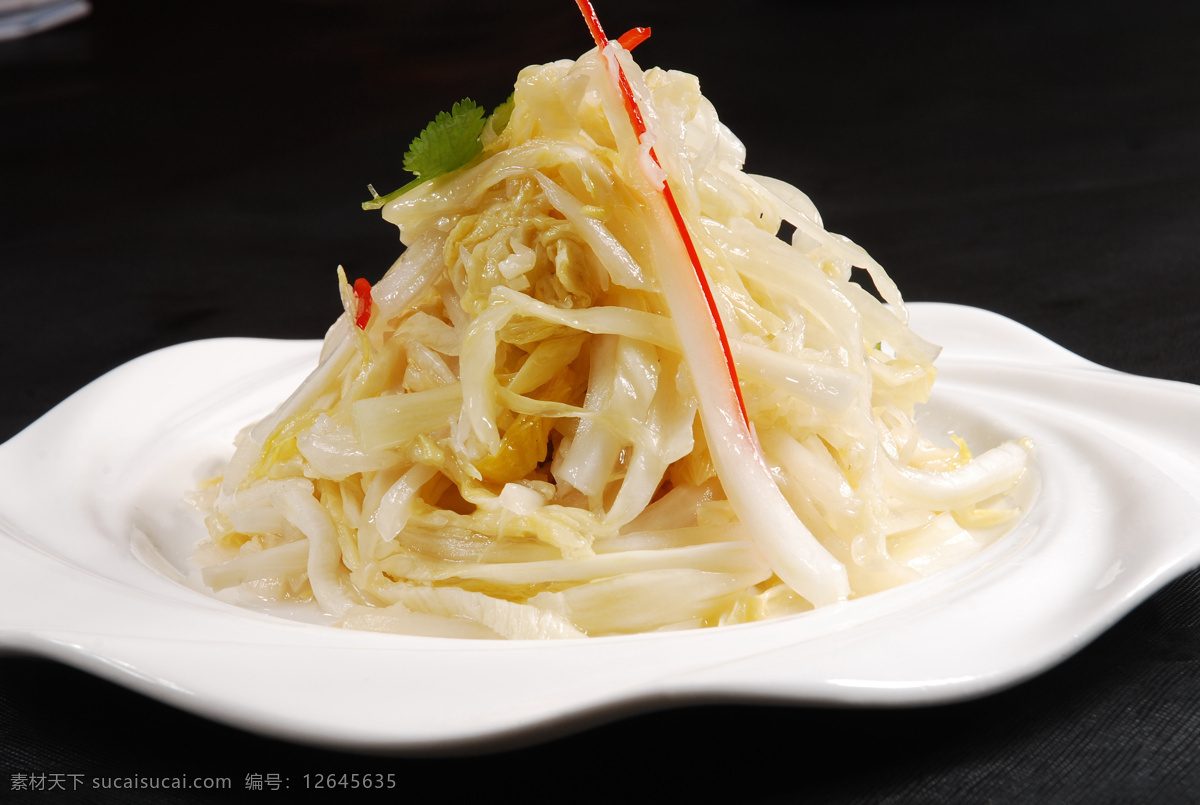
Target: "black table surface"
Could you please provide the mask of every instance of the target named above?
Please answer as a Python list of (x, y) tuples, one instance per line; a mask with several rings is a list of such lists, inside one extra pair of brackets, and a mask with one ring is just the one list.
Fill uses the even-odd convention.
[[(0, 397), (0, 441), (8, 439), (84, 384), (138, 355), (176, 343), (215, 336), (317, 338), (339, 310), (333, 270), (376, 279), (400, 252), (395, 230), (359, 208), (369, 182), (384, 191), (405, 182), (401, 161), (409, 139), (437, 112), (465, 95), (491, 106), (505, 99), (520, 66), (579, 55), (591, 42), (571, 0), (436, 4), (355, 0), (96, 1), (92, 16), (59, 30), (0, 45), (0, 344), (5, 392)], [(748, 151), (748, 169), (790, 181), (812, 196), (830, 229), (853, 237), (887, 267), (908, 299), (972, 304), (1018, 320), (1085, 358), (1125, 372), (1200, 383), (1200, 10), (1194, 3), (694, 2), (595, 0), (611, 36), (647, 24), (654, 34), (636, 53), (640, 62), (691, 71)], [(916, 709), (832, 709), (744, 705), (690, 706), (628, 718), (536, 745), (463, 758), (358, 756), (256, 736), (177, 710), (62, 664), (11, 653), (0, 657), (0, 801), (38, 801), (27, 781), (84, 780), (63, 802), (265, 800), (286, 795), (246, 785), (279, 774), (296, 792), (305, 774), (393, 774), (400, 788), (368, 796), (440, 795), (462, 800), (567, 798), (584, 801), (1049, 802), (1200, 801), (1200, 575), (1192, 572), (1157, 593), (1078, 654), (1032, 680), (978, 700)], [(90, 780), (104, 777), (226, 776), (233, 793), (93, 790)]]

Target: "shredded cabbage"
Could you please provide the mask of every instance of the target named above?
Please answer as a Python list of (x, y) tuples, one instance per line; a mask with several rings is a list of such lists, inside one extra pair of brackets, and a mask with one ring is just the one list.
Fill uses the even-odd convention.
[[(354, 294), (339, 271), (346, 312), (328, 332), (318, 367), (274, 413), (238, 434), (235, 454), (209, 501), (207, 540), (196, 554), (213, 589), (244, 585), (269, 598), (310, 598), (348, 627), (469, 637), (556, 638), (713, 626), (793, 614), (901, 584), (961, 561), (986, 545), (973, 529), (1013, 522), (1022, 513), (1013, 493), (1031, 465), (1029, 441), (1005, 442), (974, 458), (964, 444), (942, 449), (919, 433), (914, 412), (930, 395), (938, 349), (910, 331), (901, 294), (881, 266), (850, 240), (827, 232), (811, 200), (783, 181), (744, 173), (744, 147), (722, 123), (692, 75), (655, 69), (643, 72), (616, 43), (579, 58), (524, 69), (505, 114), (482, 128), (480, 152), (462, 168), (419, 184), (378, 205), (408, 248), (373, 290), (371, 319), (359, 330)], [(679, 234), (663, 221), (660, 189), (669, 184), (714, 293), (736, 367), (750, 430), (740, 438), (729, 375), (713, 360), (707, 315), (678, 284)], [(651, 133), (634, 137), (612, 72), (619, 59)], [(883, 301), (850, 280), (853, 265), (866, 270)], [(777, 236), (783, 220), (795, 227), (789, 243)]]

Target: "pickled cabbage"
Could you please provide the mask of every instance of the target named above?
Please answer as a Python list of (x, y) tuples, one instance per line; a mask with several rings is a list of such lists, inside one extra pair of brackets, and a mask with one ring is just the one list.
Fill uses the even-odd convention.
[[(225, 474), (206, 499), (209, 538), (196, 551), (205, 581), (215, 589), (243, 586), (268, 599), (310, 599), (345, 627), (472, 637), (559, 638), (716, 626), (795, 614), (908, 582), (965, 559), (985, 546), (973, 529), (1014, 521), (1022, 513), (1012, 494), (1031, 466), (1031, 446), (1025, 439), (994, 446), (975, 458), (963, 442), (940, 448), (915, 425), (916, 409), (930, 397), (938, 349), (910, 330), (902, 297), (882, 267), (848, 239), (828, 232), (808, 196), (780, 180), (745, 173), (745, 150), (688, 73), (638, 67), (617, 42), (582, 57), (523, 69), (503, 113), (483, 126), (477, 155), (456, 171), (410, 186), (379, 205), (407, 248), (371, 292), (369, 319), (339, 269), (345, 314), (330, 328), (316, 369), (274, 413), (241, 431)], [(749, 429), (729, 404), (731, 379), (713, 364), (705, 312), (666, 286), (679, 278), (679, 237), (662, 220), (659, 192), (669, 185), (710, 284), (735, 366)], [(650, 137), (634, 136), (613, 71), (619, 63), (647, 120)], [(850, 279), (854, 266), (867, 270), (878, 297)]]

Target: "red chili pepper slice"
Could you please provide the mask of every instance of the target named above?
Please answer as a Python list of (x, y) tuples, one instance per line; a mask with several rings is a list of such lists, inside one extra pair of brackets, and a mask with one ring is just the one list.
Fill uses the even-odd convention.
[(355, 324), (360, 330), (365, 330), (372, 314), (373, 306), (370, 283), (364, 278), (358, 278), (353, 285), (354, 294), (358, 302)]
[[(679, 234), (688, 254), (708, 307), (723, 350), (727, 369), (738, 403), (743, 421), (749, 428), (750, 425), (730, 345), (714, 298), (694, 244), (669, 185), (664, 181), (662, 192)], [(618, 64), (619, 84), (635, 134), (640, 138), (647, 133), (647, 127), (623, 68)], [(575, 0), (597, 46), (602, 51), (608, 42), (590, 0)], [(652, 146), (649, 154), (657, 166), (662, 167)], [(648, 37), (650, 29), (645, 29)]]
[(635, 27), (620, 36), (617, 40), (618, 44), (627, 51), (631, 51), (651, 36), (651, 27)]

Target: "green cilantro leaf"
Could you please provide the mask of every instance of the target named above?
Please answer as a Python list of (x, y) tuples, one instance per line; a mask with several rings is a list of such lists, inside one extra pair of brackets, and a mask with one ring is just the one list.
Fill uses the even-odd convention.
[(481, 135), (485, 126), (490, 126), (494, 135), (502, 133), (510, 120), (514, 105), (514, 96), (510, 94), (508, 98), (494, 109), (491, 115), (485, 118), (482, 108), (468, 97), (454, 104), (450, 112), (440, 112), (410, 144), (404, 158), (404, 168), (414, 174), (416, 178), (394, 191), (383, 196), (379, 195), (372, 185), (367, 186), (373, 198), (361, 204), (364, 210), (378, 209), (426, 181), (456, 171), (470, 162), (482, 149)]
[(498, 135), (506, 128), (512, 113), (514, 105), (514, 95), (510, 94), (508, 98), (494, 110), (490, 118), (490, 124), (493, 132)]
[(414, 174), (417, 178), (385, 196), (379, 196), (371, 186), (372, 199), (362, 204), (364, 210), (378, 209), (423, 182), (455, 171), (470, 162), (482, 149), (479, 138), (485, 124), (483, 109), (470, 99), (466, 98), (454, 104), (450, 112), (440, 112), (411, 143), (404, 157), (404, 168)]
[(428, 180), (454, 171), (468, 163), (482, 148), (479, 138), (484, 126), (484, 110), (467, 98), (454, 104), (450, 112), (439, 112), (433, 121), (412, 141), (404, 158), (404, 168), (423, 180)]

